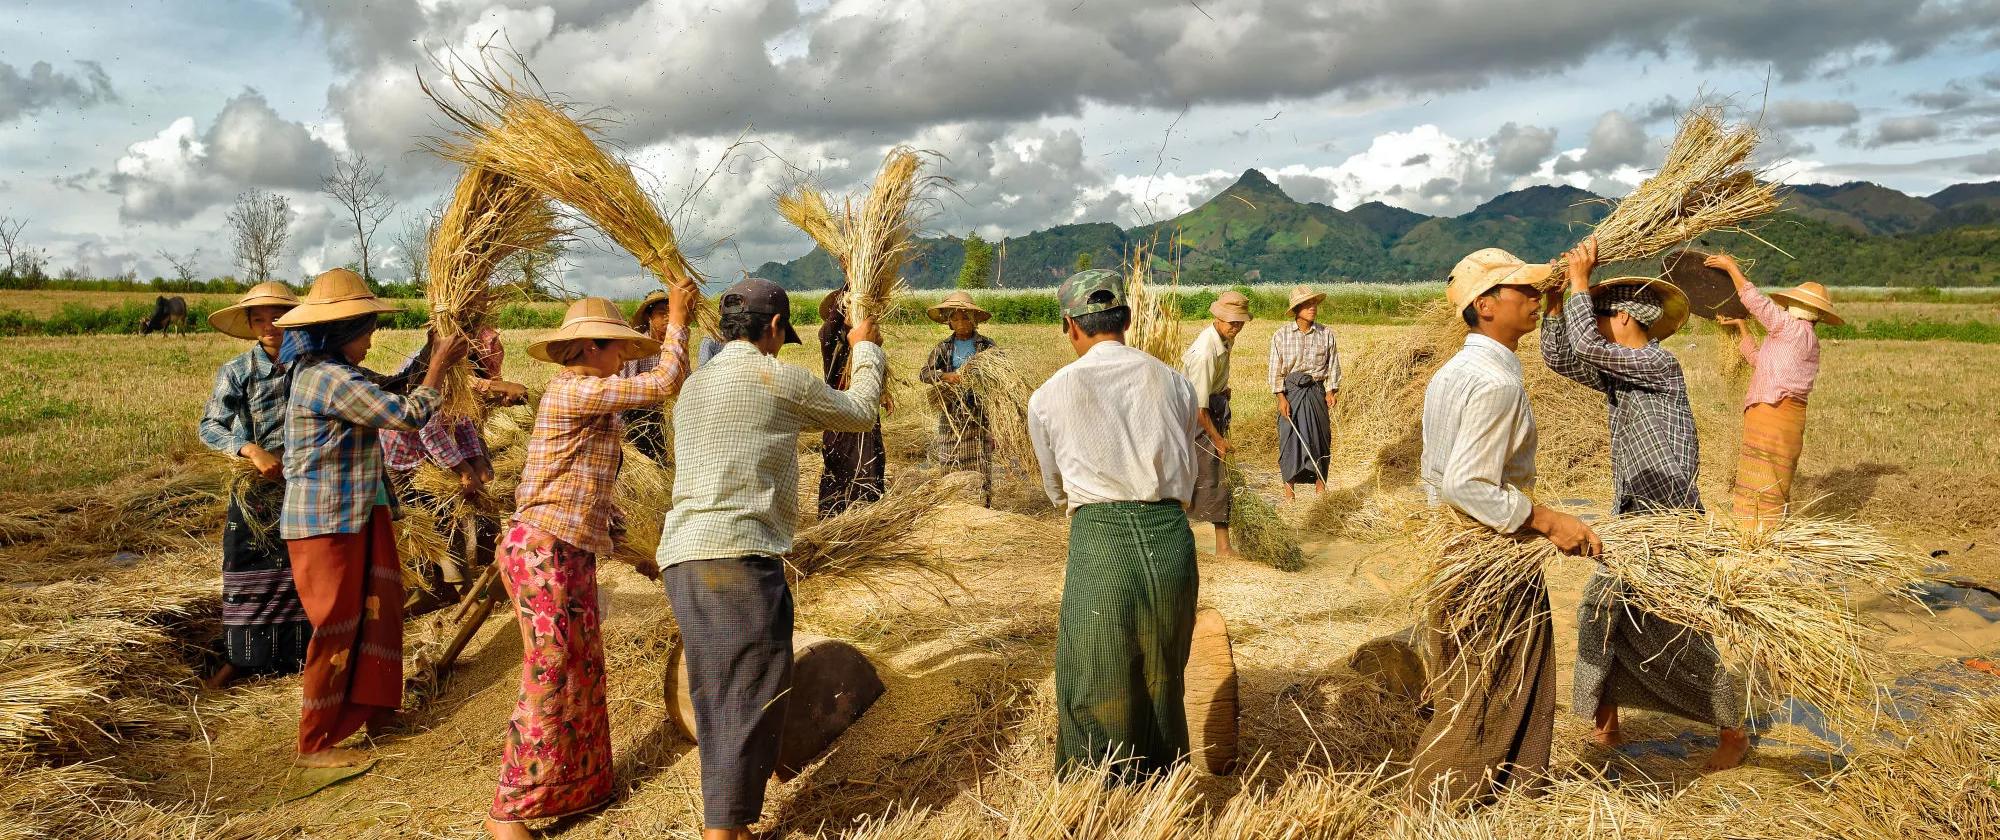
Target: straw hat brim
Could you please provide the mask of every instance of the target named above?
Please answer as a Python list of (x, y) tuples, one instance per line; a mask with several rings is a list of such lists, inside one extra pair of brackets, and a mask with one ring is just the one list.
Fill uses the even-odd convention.
[(636, 308), (628, 322), (631, 327), (636, 330), (643, 330), (650, 326), (650, 313), (654, 308), (668, 305), (669, 299), (665, 293), (656, 291), (648, 294)]
[(659, 354), (663, 343), (634, 330), (623, 323), (606, 319), (578, 319), (565, 324), (553, 334), (530, 344), (527, 354), (540, 361), (558, 364), (562, 363), (550, 353), (551, 348), (575, 340), (598, 339), (623, 340), (631, 342), (625, 355), (626, 360)]
[(207, 319), (210, 326), (218, 331), (235, 338), (250, 340), (255, 340), (260, 337), (251, 331), (248, 319), (248, 310), (265, 305), (290, 310), (301, 304), (294, 298), (261, 297), (247, 300), (216, 311), (210, 314)]
[(1650, 289), (1661, 296), (1663, 315), (1647, 328), (1648, 337), (1654, 340), (1664, 340), (1676, 333), (1684, 326), (1690, 314), (1690, 304), (1687, 295), (1672, 283), (1655, 277), (1634, 276), (1612, 278), (1592, 285), (1589, 291), (1593, 295), (1604, 289), (1620, 286), (1636, 286)]
[[(1447, 300), (1458, 310), (1462, 311), (1482, 295), (1494, 288), (1505, 285), (1540, 285), (1553, 274), (1554, 267), (1547, 263), (1524, 263), (1508, 273), (1497, 277), (1487, 277), (1458, 291), (1448, 285), (1446, 291)], [(1455, 290), (1459, 294), (1454, 297)]]
[(1840, 326), (1845, 324), (1845, 320), (1831, 308), (1831, 301), (1814, 294), (1809, 291), (1797, 288), (1769, 293), (1768, 297), (1783, 306), (1790, 306), (1794, 305), (1808, 307), (1820, 313), (1822, 322), (1832, 326)]
[(397, 307), (372, 296), (346, 300), (318, 303), (309, 301), (300, 303), (275, 323), (287, 329), (345, 320), (372, 314), (378, 314), (397, 311)]
[(966, 311), (971, 313), (976, 324), (987, 322), (992, 317), (991, 313), (975, 305), (971, 306), (962, 305), (956, 302), (950, 302), (931, 307), (927, 311), (928, 317), (933, 321), (940, 324), (947, 323), (950, 311)]
[(1288, 307), (1288, 312), (1295, 313), (1299, 308), (1309, 305), (1317, 305), (1325, 299), (1326, 293), (1315, 293), (1308, 296), (1291, 301)]

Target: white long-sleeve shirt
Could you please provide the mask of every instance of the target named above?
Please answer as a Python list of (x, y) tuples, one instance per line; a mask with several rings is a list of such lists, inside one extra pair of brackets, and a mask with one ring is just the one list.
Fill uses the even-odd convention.
[(1431, 502), (1444, 502), (1501, 533), (1513, 533), (1527, 521), (1533, 505), (1528, 493), (1534, 485), (1537, 433), (1518, 357), (1501, 344), (1479, 333), (1468, 335), (1464, 347), (1437, 372), (1426, 388), (1423, 413), (1421, 475)]
[(1198, 429), (1196, 391), (1183, 376), (1146, 353), (1109, 340), (1092, 346), (1083, 356), (1059, 370), (1034, 392), (1028, 403), (1029, 429), (1049, 500), (1073, 513), (1081, 504), (1174, 500), (1186, 503), (1191, 499), (1196, 478), (1193, 441)]
[(1231, 344), (1223, 339), (1211, 323), (1202, 330), (1183, 354), (1182, 371), (1192, 386), (1199, 404), (1205, 407), (1209, 398), (1229, 388)]

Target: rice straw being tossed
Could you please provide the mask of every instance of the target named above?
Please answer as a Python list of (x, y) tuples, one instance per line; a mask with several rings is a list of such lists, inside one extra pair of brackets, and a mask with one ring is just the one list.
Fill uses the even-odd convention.
[(1177, 306), (1172, 304), (1168, 296), (1161, 295), (1149, 284), (1152, 257), (1150, 249), (1143, 244), (1134, 248), (1126, 265), (1126, 302), (1132, 314), (1127, 332), (1127, 345), (1148, 353), (1176, 370), (1180, 369), (1182, 349), (1180, 342), (1181, 315)]
[[(1038, 475), (1038, 463), (1030, 436), (1026, 417), (1028, 401), (1035, 388), (1023, 373), (1016, 357), (1005, 350), (988, 350), (976, 354), (959, 370), (962, 388), (972, 396), (982, 411), (993, 458), (998, 462), (1024, 471), (1028, 475)], [(942, 414), (950, 420), (957, 416), (945, 410)]]
[[(513, 254), (542, 249), (561, 232), (547, 200), (530, 187), (493, 170), (469, 166), (460, 177), (449, 206), (437, 224), (428, 252), (429, 281), (426, 294), (430, 310), (430, 328), (435, 335), (473, 337), (491, 322), (499, 297), (489, 281), (500, 262)], [(482, 405), (468, 385), (468, 360), (452, 366), (443, 382), (441, 410), (451, 417), (478, 418)]]
[(797, 531), (792, 549), (785, 557), (787, 580), (793, 583), (809, 578), (853, 580), (867, 586), (884, 574), (907, 574), (952, 580), (949, 561), (924, 539), (924, 523), (965, 490), (963, 482), (955, 477), (950, 477), (894, 486), (879, 500), (854, 505), (837, 515), (820, 520)]
[(914, 253), (914, 238), (921, 224), (919, 206), (931, 187), (943, 182), (942, 178), (921, 175), (923, 160), (919, 153), (901, 145), (889, 151), (877, 176), (863, 199), (843, 198), (836, 207), (823, 191), (803, 183), (776, 200), (778, 212), (830, 254), (840, 266), (849, 284), (844, 306), (850, 324), (878, 318), (891, 310), (894, 299), (906, 289), (900, 273)]
[[(462, 106), (447, 102), (440, 92), (419, 78), (425, 92), (460, 128), (451, 138), (428, 141), (426, 147), (444, 158), (472, 167), (490, 169), (574, 209), (611, 240), (629, 252), (665, 286), (700, 290), (702, 279), (679, 244), (671, 225), (639, 184), (630, 167), (610, 153), (597, 138), (602, 132), (602, 121), (574, 115), (569, 108), (528, 87), (527, 81), (488, 62), (484, 69), (452, 67), (445, 76), (467, 103)], [(716, 317), (710, 304), (697, 293), (694, 314), (703, 329), (714, 335)]]
[(1293, 528), (1278, 512), (1272, 503), (1250, 486), (1248, 480), (1232, 457), (1224, 461), (1227, 484), (1230, 488), (1230, 508), (1228, 525), (1236, 547), (1245, 558), (1270, 566), (1281, 571), (1294, 572), (1305, 568), (1305, 559)]

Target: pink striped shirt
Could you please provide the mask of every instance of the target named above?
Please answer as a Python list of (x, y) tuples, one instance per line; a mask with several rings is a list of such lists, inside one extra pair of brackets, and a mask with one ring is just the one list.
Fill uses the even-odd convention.
[(1790, 397), (1806, 402), (1820, 368), (1820, 347), (1813, 323), (1796, 318), (1747, 282), (1739, 291), (1739, 297), (1749, 312), (1765, 327), (1767, 334), (1760, 348), (1748, 329), (1742, 329), (1738, 349), (1754, 368), (1746, 393), (1744, 409), (1760, 404), (1777, 404)]

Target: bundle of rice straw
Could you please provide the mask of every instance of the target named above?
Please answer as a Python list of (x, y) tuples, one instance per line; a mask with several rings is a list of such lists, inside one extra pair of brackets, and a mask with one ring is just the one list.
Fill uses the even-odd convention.
[[(524, 77), (488, 62), (483, 69), (465, 67), (448, 70), (446, 78), (467, 103), (462, 106), (453, 104), (420, 78), (424, 90), (442, 112), (461, 127), (452, 138), (429, 141), (426, 145), (434, 153), (469, 167), (486, 169), (505, 176), (582, 214), (593, 226), (630, 253), (666, 286), (699, 290), (702, 279), (685, 254), (665, 217), (639, 184), (630, 167), (613, 156), (596, 138), (603, 126), (600, 121), (574, 115), (567, 106), (552, 101), (545, 93), (531, 90)], [(705, 299), (695, 296), (696, 320), (713, 336), (716, 316)]]
[[(1020, 470), (1029, 475), (1039, 475), (1034, 448), (1028, 431), (1027, 416), (1028, 401), (1034, 391), (1015, 356), (1003, 350), (989, 350), (974, 355), (960, 370), (962, 388), (971, 394), (982, 409), (992, 457), (996, 463)], [(950, 419), (953, 414), (947, 410), (943, 415)]]
[(1293, 528), (1278, 512), (1274, 506), (1251, 486), (1247, 478), (1233, 458), (1224, 460), (1227, 484), (1230, 488), (1230, 511), (1229, 530), (1233, 545), (1244, 557), (1282, 571), (1294, 572), (1305, 568), (1305, 559)]
[[(554, 214), (545, 199), (532, 188), (492, 170), (469, 166), (459, 179), (450, 204), (436, 225), (428, 253), (429, 284), (426, 291), (432, 332), (440, 336), (474, 337), (492, 318), (499, 298), (489, 281), (500, 262), (513, 254), (543, 249), (559, 232)], [(450, 417), (479, 417), (481, 404), (468, 385), (468, 365), (462, 362), (452, 366), (442, 388), (442, 410)]]
[(1739, 383), (1749, 370), (1748, 360), (1741, 353), (1740, 346), (1743, 335), (1748, 328), (1745, 324), (1723, 324), (1717, 323), (1718, 334), (1714, 350), (1718, 373), (1726, 383), (1734, 385)]
[(923, 165), (920, 153), (899, 145), (887, 154), (881, 169), (864, 199), (843, 198), (836, 208), (823, 191), (803, 183), (775, 200), (779, 213), (828, 252), (841, 267), (849, 285), (844, 306), (850, 325), (890, 313), (896, 297), (906, 290), (900, 274), (914, 252), (914, 238), (920, 227), (919, 205), (932, 186), (945, 182), (936, 176), (919, 176)]
[[(1623, 584), (1622, 605), (1711, 636), (1731, 666), (1747, 677), (1751, 699), (1775, 705), (1789, 696), (1812, 704), (1843, 727), (1870, 728), (1879, 724), (1875, 686), (1881, 673), (1871, 637), (1851, 601), (1851, 590), (1865, 589), (1915, 601), (1912, 587), (1926, 579), (1923, 558), (1896, 547), (1868, 527), (1848, 521), (1796, 517), (1769, 533), (1747, 532), (1725, 518), (1685, 511), (1621, 516), (1594, 526), (1606, 546), (1601, 565)], [(1513, 609), (1508, 599), (1557, 554), (1549, 541), (1503, 536), (1452, 511), (1428, 510), (1415, 534), (1430, 562), (1419, 588), (1419, 601), (1445, 620), (1439, 629), (1448, 635), (1463, 634), (1474, 644), (1492, 641), (1479, 635), (1507, 625), (1489, 618)]]
[[(1440, 644), (1444, 656), (1431, 678), (1431, 690), (1481, 676), (1492, 684), (1503, 684), (1511, 679), (1504, 656), (1508, 643), (1531, 629), (1549, 610), (1542, 596), (1546, 542), (1500, 534), (1447, 507), (1401, 510), (1402, 525), (1426, 563), (1411, 586), (1419, 620), (1428, 631), (1428, 638)], [(1529, 667), (1531, 663), (1519, 662), (1514, 667)]]
[(1152, 255), (1149, 248), (1142, 244), (1134, 248), (1126, 265), (1126, 302), (1131, 311), (1131, 318), (1126, 337), (1126, 344), (1148, 353), (1174, 369), (1179, 370), (1183, 348), (1180, 344), (1181, 313), (1170, 296), (1159, 295), (1150, 284)]
[(887, 573), (911, 573), (954, 580), (947, 561), (922, 538), (924, 523), (965, 490), (959, 480), (949, 477), (917, 483), (894, 486), (879, 500), (855, 505), (835, 516), (820, 520), (796, 533), (792, 550), (785, 557), (788, 580), (794, 582), (804, 579), (852, 579), (869, 587), (871, 578)]

